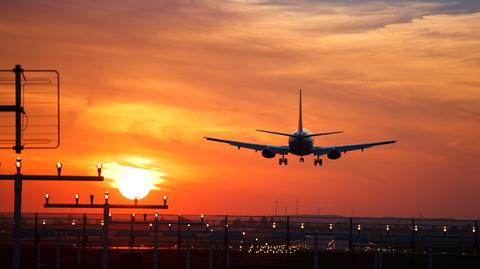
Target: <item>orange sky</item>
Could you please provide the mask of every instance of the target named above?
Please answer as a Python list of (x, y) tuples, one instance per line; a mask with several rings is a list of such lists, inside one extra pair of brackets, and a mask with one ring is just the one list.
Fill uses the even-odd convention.
[[(61, 74), (61, 115), (62, 143), (58, 150), (32, 150), (22, 153), (24, 173), (55, 173), (55, 162), (62, 159), (65, 174), (96, 174), (94, 166), (98, 160), (111, 165), (120, 163), (134, 166), (138, 160), (147, 160), (146, 168), (165, 173), (157, 186), (141, 203), (161, 202), (164, 193), (168, 195), (171, 208), (165, 213), (273, 214), (276, 199), (279, 213), (295, 214), (298, 199), (300, 214), (338, 214), (360, 216), (393, 216), (479, 218), (480, 130), (480, 5), (472, 1), (324, 1), (143, 1), (18, 1), (0, 4), (0, 69), (7, 69), (20, 62), (25, 68), (58, 69)], [(316, 145), (328, 145), (398, 139), (398, 144), (348, 154), (336, 161), (325, 160), (322, 168), (314, 167), (312, 156), (300, 165), (298, 157), (290, 156), (288, 166), (278, 166), (278, 159), (265, 159), (258, 153), (202, 140), (203, 135), (262, 143), (286, 144), (285, 138), (255, 132), (256, 128), (290, 132), (297, 126), (298, 88), (304, 89), (304, 125), (313, 132), (343, 130), (344, 134), (316, 138)], [(108, 183), (80, 183), (24, 182), (24, 212), (45, 211), (42, 207), (44, 193), (49, 192), (55, 201), (69, 200), (77, 192), (83, 197), (109, 190), (114, 202), (128, 202)], [(0, 211), (12, 211), (13, 183), (0, 182)], [(16, 153), (2, 149), (0, 173), (13, 173)]]

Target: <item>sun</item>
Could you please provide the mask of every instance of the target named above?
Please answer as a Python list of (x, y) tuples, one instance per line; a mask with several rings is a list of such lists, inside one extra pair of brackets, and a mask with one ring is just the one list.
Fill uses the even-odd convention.
[(152, 189), (157, 189), (156, 184), (160, 183), (162, 179), (160, 178), (165, 174), (152, 168), (147, 168), (149, 163), (142, 159), (142, 161), (135, 160), (137, 162), (111, 163), (105, 164), (105, 176), (112, 180), (112, 186), (119, 189), (120, 192), (125, 198), (133, 200), (137, 199), (141, 199), (147, 196)]

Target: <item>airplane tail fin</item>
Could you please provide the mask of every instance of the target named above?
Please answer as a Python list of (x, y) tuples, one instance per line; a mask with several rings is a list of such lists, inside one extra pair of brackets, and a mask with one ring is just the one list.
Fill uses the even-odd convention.
[(302, 91), (300, 88), (299, 95), (299, 115), (298, 130), (299, 132), (303, 131), (302, 113)]

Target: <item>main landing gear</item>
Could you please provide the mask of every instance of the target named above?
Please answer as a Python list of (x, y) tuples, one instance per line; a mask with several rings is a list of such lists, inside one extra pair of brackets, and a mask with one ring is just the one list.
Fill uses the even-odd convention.
[(315, 158), (314, 161), (314, 165), (316, 166), (319, 165), (317, 166), (322, 166), (322, 159), (321, 159), (317, 156), (316, 160)]
[(300, 161), (300, 163), (304, 163), (304, 159), (303, 156), (299, 159)]
[(283, 165), (281, 164), (287, 165), (288, 163), (288, 161), (283, 155), (282, 158), (279, 159), (279, 165)]

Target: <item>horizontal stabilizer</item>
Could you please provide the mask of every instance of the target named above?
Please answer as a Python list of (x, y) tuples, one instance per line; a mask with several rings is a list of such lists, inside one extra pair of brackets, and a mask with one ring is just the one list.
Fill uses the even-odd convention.
[(270, 131), (265, 130), (261, 130), (257, 129), (256, 131), (261, 132), (273, 134), (278, 135), (286, 136), (290, 137), (294, 137), (293, 135), (285, 133)]
[(334, 134), (343, 133), (343, 131), (337, 131), (333, 132), (329, 132), (319, 133), (306, 135), (305, 137), (309, 137), (320, 136)]

